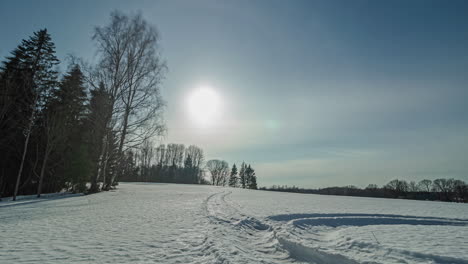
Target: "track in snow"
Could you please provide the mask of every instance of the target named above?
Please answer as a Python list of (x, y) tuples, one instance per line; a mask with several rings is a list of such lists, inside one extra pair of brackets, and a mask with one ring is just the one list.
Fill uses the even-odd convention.
[(284, 237), (278, 236), (277, 231), (270, 225), (255, 218), (245, 215), (228, 198), (231, 193), (230, 191), (223, 191), (209, 196), (202, 205), (211, 226), (210, 233), (204, 243), (205, 245), (202, 250), (208, 254), (215, 256), (215, 263), (272, 263), (301, 262), (321, 264), (330, 263), (355, 264), (356, 262), (340, 255), (335, 254), (331, 254), (307, 247), (299, 243), (293, 242)]
[[(468, 260), (452, 257), (421, 253), (387, 247), (379, 243), (373, 234), (376, 243), (357, 242), (351, 244), (338, 235), (329, 235), (340, 231), (343, 228), (386, 225), (387, 226), (397, 225), (434, 226), (450, 226), (459, 227), (468, 226), (468, 220), (456, 218), (430, 217), (384, 214), (340, 213), (331, 214), (317, 213), (312, 214), (294, 214), (274, 215), (267, 218), (267, 219), (286, 224), (286, 232), (291, 240), (278, 239), (295, 257), (295, 259), (312, 263), (358, 263), (341, 255), (328, 254), (316, 248), (311, 248), (306, 246), (300, 242), (291, 242), (294, 241), (301, 241), (314, 242), (321, 248), (326, 247), (327, 243), (330, 243), (330, 247), (336, 247), (344, 251), (352, 247), (355, 252), (364, 252), (374, 256), (378, 254), (387, 255), (386, 259), (390, 262), (405, 263), (409, 260), (418, 263), (468, 264)], [(328, 228), (329, 232), (323, 233), (323, 228)]]

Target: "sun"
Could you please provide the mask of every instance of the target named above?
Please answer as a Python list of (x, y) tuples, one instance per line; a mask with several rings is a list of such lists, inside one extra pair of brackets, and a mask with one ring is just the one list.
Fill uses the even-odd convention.
[(197, 124), (202, 126), (206, 126), (211, 125), (215, 123), (219, 117), (221, 113), (222, 103), (220, 97), (216, 91), (210, 87), (206, 86), (202, 86), (195, 90), (189, 95), (188, 100), (188, 110), (191, 120)]

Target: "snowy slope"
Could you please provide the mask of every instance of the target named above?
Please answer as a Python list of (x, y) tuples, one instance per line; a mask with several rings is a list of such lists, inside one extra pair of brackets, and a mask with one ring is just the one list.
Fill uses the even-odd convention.
[(120, 184), (119, 190), (86, 196), (60, 196), (20, 203), (0, 202), (0, 263), (268, 263), (468, 263), (468, 205), (462, 204), (383, 199), (293, 194), (204, 186), (161, 184), (135, 184)]

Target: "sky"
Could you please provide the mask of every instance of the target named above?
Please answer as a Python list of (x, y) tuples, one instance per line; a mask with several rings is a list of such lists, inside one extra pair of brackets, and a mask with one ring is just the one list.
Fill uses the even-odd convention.
[[(412, 1), (356, 0), (329, 1), (233, 0), (168, 1), (50, 1), (1, 0), (0, 5), (0, 61), (33, 32), (45, 27), (49, 30), (55, 43), (58, 57), (66, 64), (67, 55), (72, 54), (91, 62), (97, 53), (91, 38), (94, 26), (107, 25), (111, 11), (119, 10), (129, 14), (139, 12), (158, 29), (161, 37), (161, 55), (167, 62), (169, 70), (162, 86), (162, 94), (167, 103), (165, 118), (168, 131), (162, 141), (166, 143), (194, 144), (203, 148), (207, 159), (217, 158), (227, 160), (230, 164), (245, 161), (254, 166), (260, 186), (293, 185), (310, 188), (352, 185), (364, 187), (371, 183), (381, 185), (395, 178), (418, 181), (423, 179), (452, 178), (468, 180), (468, 1), (447, 1), (416, 0)], [(210, 87), (219, 97), (217, 115), (204, 126), (194, 120), (187, 103), (199, 87)]]

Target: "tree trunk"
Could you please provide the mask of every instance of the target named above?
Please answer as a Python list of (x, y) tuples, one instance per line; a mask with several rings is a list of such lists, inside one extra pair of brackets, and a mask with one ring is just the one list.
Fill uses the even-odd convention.
[(47, 147), (42, 164), (40, 175), (39, 186), (38, 184), (37, 194), (38, 199), (41, 196), (43, 181), (45, 170), (49, 154), (49, 149), (48, 151), (49, 146), (47, 146)]
[(108, 158), (106, 154), (106, 159), (104, 161), (104, 165), (102, 169), (103, 181), (103, 189), (106, 190), (107, 190), (106, 181), (106, 176), (107, 164)]
[(105, 156), (107, 148), (107, 139), (104, 138), (102, 144), (101, 149), (101, 153), (99, 157), (99, 162), (95, 176), (93, 177), (91, 181), (91, 185), (90, 192), (94, 193), (99, 191), (98, 181), (99, 177), (102, 172), (103, 168), (102, 167), (104, 163)]
[(114, 174), (113, 172), (110, 182), (109, 180), (109, 184), (106, 189), (110, 189), (114, 182), (118, 173), (121, 171), (123, 162), (123, 147), (125, 140), (126, 135), (128, 126), (128, 120), (130, 112), (130, 111), (129, 107), (126, 107), (124, 118), (124, 122), (122, 128), (122, 133), (119, 144), (118, 155), (118, 165), (116, 165), (120, 168), (118, 170), (114, 170)]
[(32, 128), (34, 120), (33, 119), (35, 112), (36, 111), (33, 111), (30, 118), (30, 122), (28, 126), (27, 134), (25, 140), (22, 157), (19, 170), (18, 173), (13, 197), (13, 201), (16, 201), (16, 197), (17, 195), (20, 182), (21, 176), (23, 170), (25, 159), (27, 152), (29, 140), (31, 133)]

